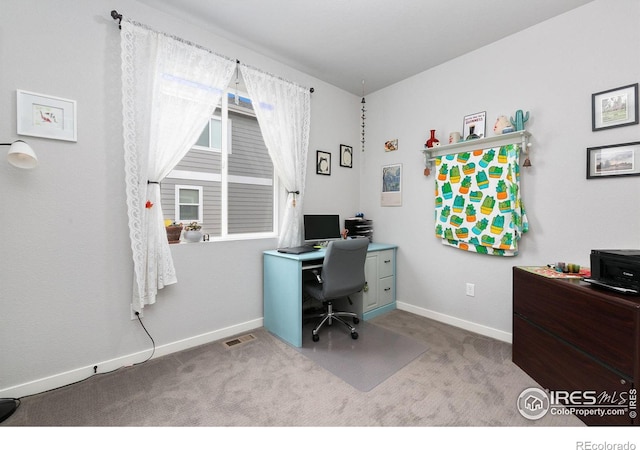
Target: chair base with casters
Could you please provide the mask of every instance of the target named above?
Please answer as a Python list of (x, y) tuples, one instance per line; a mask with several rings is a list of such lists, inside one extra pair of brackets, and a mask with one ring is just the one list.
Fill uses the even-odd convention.
[(323, 318), (312, 331), (312, 339), (315, 343), (319, 341), (319, 337), (318, 332), (325, 323), (330, 326), (331, 326), (334, 320), (345, 325), (349, 329), (351, 336), (354, 340), (358, 338), (358, 334), (355, 328), (348, 323), (343, 317), (351, 317), (354, 324), (358, 324), (360, 320), (357, 314), (350, 312), (334, 311), (332, 301), (326, 302), (327, 309), (326, 313), (311, 316), (311, 318)]

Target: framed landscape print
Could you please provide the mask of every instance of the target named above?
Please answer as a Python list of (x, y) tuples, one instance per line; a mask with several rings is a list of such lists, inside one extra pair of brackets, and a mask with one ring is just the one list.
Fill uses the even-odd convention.
[(637, 124), (639, 123), (638, 116), (638, 83), (629, 85), (593, 94), (592, 95), (592, 131), (599, 131), (612, 128)]
[(620, 176), (629, 176), (640, 175), (640, 142), (631, 142), (622, 144), (594, 147), (587, 149), (587, 179)]

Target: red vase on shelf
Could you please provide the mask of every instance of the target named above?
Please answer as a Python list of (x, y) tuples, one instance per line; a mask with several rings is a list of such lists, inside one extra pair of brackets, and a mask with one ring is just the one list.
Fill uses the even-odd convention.
[(439, 141), (435, 136), (435, 134), (436, 130), (430, 130), (430, 138), (426, 141), (425, 145), (427, 148), (431, 148), (439, 145)]

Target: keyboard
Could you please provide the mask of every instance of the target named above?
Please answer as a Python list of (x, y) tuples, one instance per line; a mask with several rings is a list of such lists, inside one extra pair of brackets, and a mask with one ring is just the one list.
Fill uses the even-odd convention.
[(276, 250), (281, 253), (294, 254), (300, 254), (315, 251), (318, 249), (313, 246), (309, 245), (305, 245), (301, 246), (293, 247), (280, 248)]

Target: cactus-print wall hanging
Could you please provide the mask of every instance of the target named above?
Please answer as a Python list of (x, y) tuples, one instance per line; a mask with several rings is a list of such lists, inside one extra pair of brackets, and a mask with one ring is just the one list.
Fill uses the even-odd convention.
[(512, 144), (500, 147), (484, 149), (444, 156), (436, 159), (435, 204), (435, 235), (446, 245), (469, 251), (486, 254), (506, 256), (515, 256), (518, 252), (518, 243), (523, 233), (528, 230), (528, 223), (524, 207), (520, 197), (519, 174), (519, 145)]

